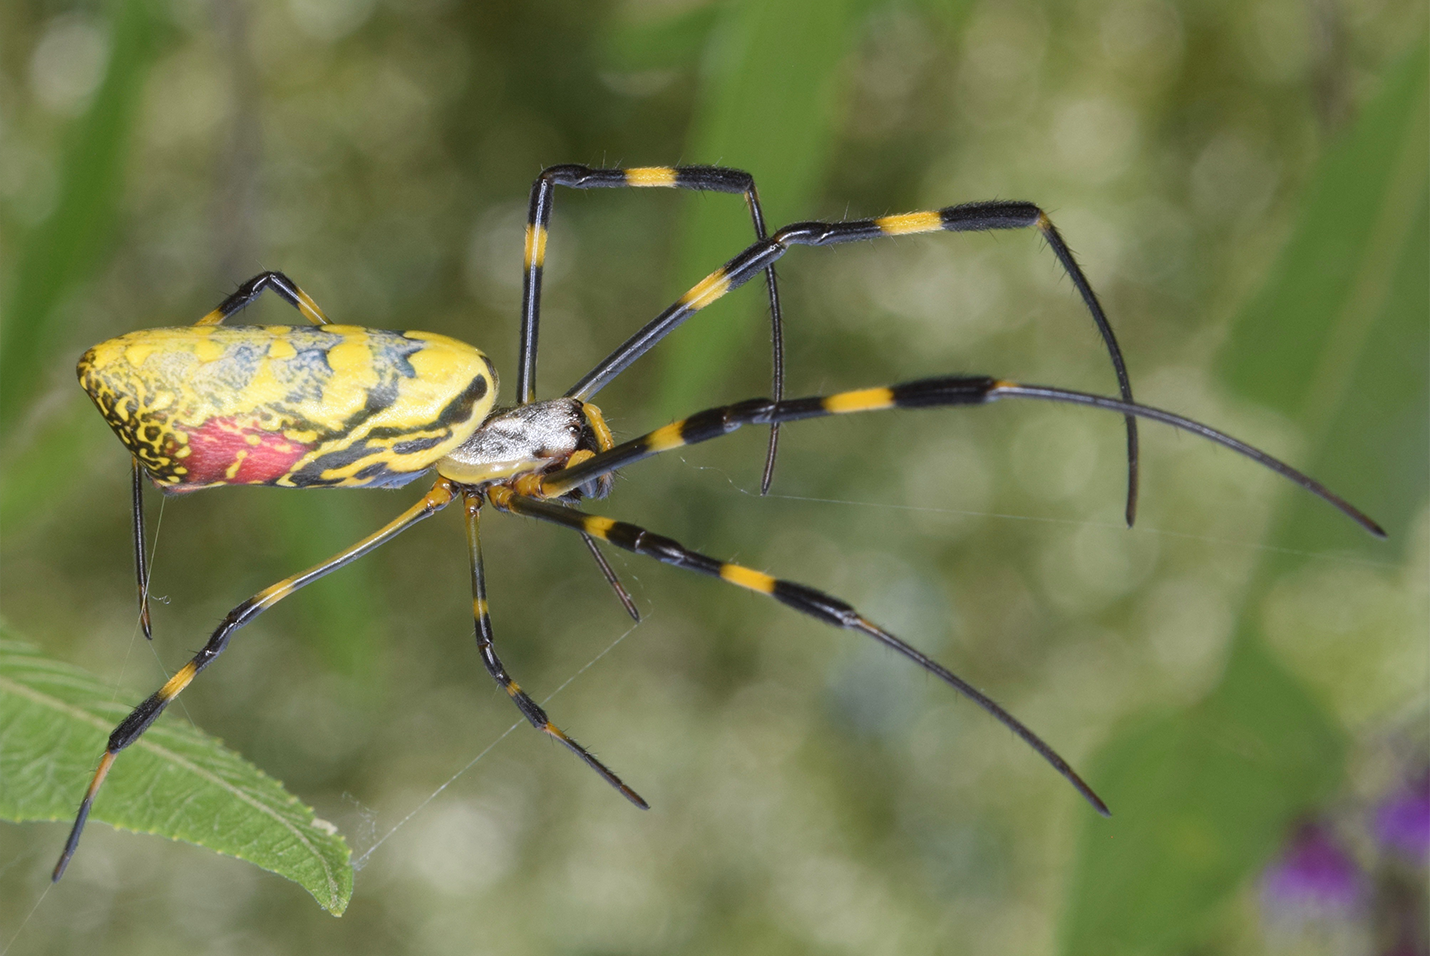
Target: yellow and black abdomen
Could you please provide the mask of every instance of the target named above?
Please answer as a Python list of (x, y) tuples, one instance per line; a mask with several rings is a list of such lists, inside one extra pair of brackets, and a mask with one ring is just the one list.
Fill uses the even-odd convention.
[(406, 484), (476, 431), (495, 403), (497, 380), (485, 354), (461, 341), (433, 333), (387, 331), (351, 326), (212, 326), (138, 330), (94, 346), (82, 356), (77, 367), (80, 382), (117, 435), (161, 488), (176, 493), (225, 484), (256, 484), (289, 487), (379, 487)]

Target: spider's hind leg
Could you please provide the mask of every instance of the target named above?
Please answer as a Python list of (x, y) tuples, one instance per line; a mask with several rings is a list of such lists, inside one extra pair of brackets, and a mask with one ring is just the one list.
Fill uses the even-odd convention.
[(196, 324), (201, 326), (222, 324), (227, 318), (251, 304), (266, 290), (271, 290), (295, 308), (313, 325), (324, 325), (330, 322), (317, 303), (282, 272), (269, 270), (255, 276), (245, 282), (213, 310), (200, 319)]
[(143, 494), (144, 472), (138, 458), (134, 457), (132, 461), (132, 513), (134, 556), (138, 590), (139, 612), (139, 622), (145, 637), (152, 641), (152, 625), (149, 601), (149, 578), (148, 559), (146, 548)]
[(63, 851), (52, 873), (52, 881), (58, 881), (62, 877), (77, 847), (98, 791), (119, 753), (139, 739), (180, 693), (228, 647), (235, 633), (265, 610), (304, 587), (366, 554), (448, 505), (456, 491), (450, 481), (441, 478), (424, 497), (382, 528), (321, 563), (282, 580), (257, 593), (228, 612), (202, 648), (156, 691), (138, 705), (112, 731), (96, 772), (83, 798)]

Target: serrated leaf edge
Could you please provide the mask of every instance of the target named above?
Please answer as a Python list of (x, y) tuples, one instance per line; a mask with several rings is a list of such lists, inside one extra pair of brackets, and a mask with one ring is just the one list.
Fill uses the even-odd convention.
[[(233, 785), (175, 752), (155, 742), (141, 739), (133, 745), (156, 755), (204, 780), (214, 784), (278, 822), (298, 840), (320, 864), (327, 883), (328, 899), (318, 901), (331, 912), (340, 899), (340, 889), (333, 869), (314, 843), (297, 826), (282, 815)], [(18, 694), (44, 706), (79, 719), (103, 731), (113, 730), (110, 725), (89, 712), (0, 675), (0, 689)], [(161, 835), (153, 831), (136, 829), (100, 820), (117, 829)], [(241, 858), (211, 847), (203, 847), (224, 855)]]

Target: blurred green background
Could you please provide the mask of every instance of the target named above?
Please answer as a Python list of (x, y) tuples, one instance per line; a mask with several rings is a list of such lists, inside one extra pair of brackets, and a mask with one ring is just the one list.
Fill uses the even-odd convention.
[[(117, 0), (108, 4), (23, 2), (0, 5), (1, 601), (12, 628), (138, 701), (198, 646), (224, 611), (254, 591), (368, 533), (416, 494), (225, 489), (153, 506), (155, 652), (136, 631), (129, 549), (127, 456), (73, 382), (74, 358), (92, 343), (140, 327), (189, 323), (261, 268), (286, 270), (339, 322), (446, 332), (484, 348), (513, 382), (526, 190), (543, 164), (724, 163), (753, 171), (772, 222), (891, 213), (986, 198), (1031, 199), (1050, 211), (1106, 303), (1141, 400), (1205, 420), (1316, 472), (1388, 525), (1392, 540), (1377, 544), (1232, 453), (1147, 425), (1140, 526), (1122, 528), (1122, 429), (1115, 416), (1035, 405), (866, 417), (788, 427), (772, 496), (757, 496), (764, 437), (755, 430), (632, 468), (597, 510), (840, 595), (995, 696), (1089, 775), (1116, 813), (1105, 822), (1009, 733), (899, 658), (716, 582), (613, 553), (647, 620), (633, 631), (574, 535), (495, 514), (484, 524), (494, 621), (509, 669), (576, 736), (593, 747), (655, 806), (638, 814), (567, 754), (520, 727), (427, 804), (422, 803), (518, 719), (474, 653), (460, 517), (448, 512), (252, 623), (171, 715), (220, 736), (337, 824), (364, 862), (347, 916), (335, 922), (295, 885), (204, 850), (93, 826), (65, 881), (45, 894), (63, 825), (0, 825), (0, 943), (15, 953), (1218, 952), (1378, 952), (1380, 911), (1287, 928), (1260, 912), (1255, 877), (1300, 819), (1330, 817), (1365, 865), (1374, 858), (1362, 812), (1427, 760), (1426, 115), (1423, 4), (1409, 0), (798, 2), (459, 3), (454, 0)], [(1111, 393), (1115, 384), (1092, 325), (1049, 251), (1032, 234), (928, 236), (792, 254), (780, 264), (792, 395), (964, 370)], [(738, 197), (607, 191), (558, 194), (548, 257), (539, 391), (553, 395), (749, 238)], [(705, 311), (599, 397), (618, 434), (630, 436), (701, 407), (768, 392), (767, 328), (753, 287)], [(268, 300), (246, 319), (291, 322), (291, 311)]]

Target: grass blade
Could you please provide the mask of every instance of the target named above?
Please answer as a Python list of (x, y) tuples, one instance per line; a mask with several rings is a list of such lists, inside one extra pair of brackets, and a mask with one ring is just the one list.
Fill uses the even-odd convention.
[(1267, 288), (1253, 300), (1232, 338), (1225, 362), (1228, 380), (1243, 397), (1273, 405), (1308, 428), (1313, 444), (1306, 468), (1375, 516), (1392, 534), (1389, 546), (1329, 521), (1288, 492), (1266, 560), (1255, 573), (1225, 674), (1205, 701), (1180, 713), (1136, 716), (1095, 758), (1091, 779), (1114, 809), (1110, 824), (1097, 821), (1085, 829), (1063, 925), (1064, 952), (1071, 954), (1170, 953), (1196, 950), (1228, 900), (1273, 855), (1298, 817), (1325, 805), (1343, 781), (1348, 736), (1316, 692), (1273, 656), (1263, 629), (1260, 605), (1277, 579), (1305, 563), (1308, 554), (1343, 548), (1370, 548), (1380, 562), (1410, 538), (1408, 524), (1426, 500), (1427, 408), (1427, 234), (1430, 230), (1426, 140), (1426, 50), (1423, 45), (1391, 72), (1354, 127), (1323, 159), (1308, 193), (1301, 222)]

